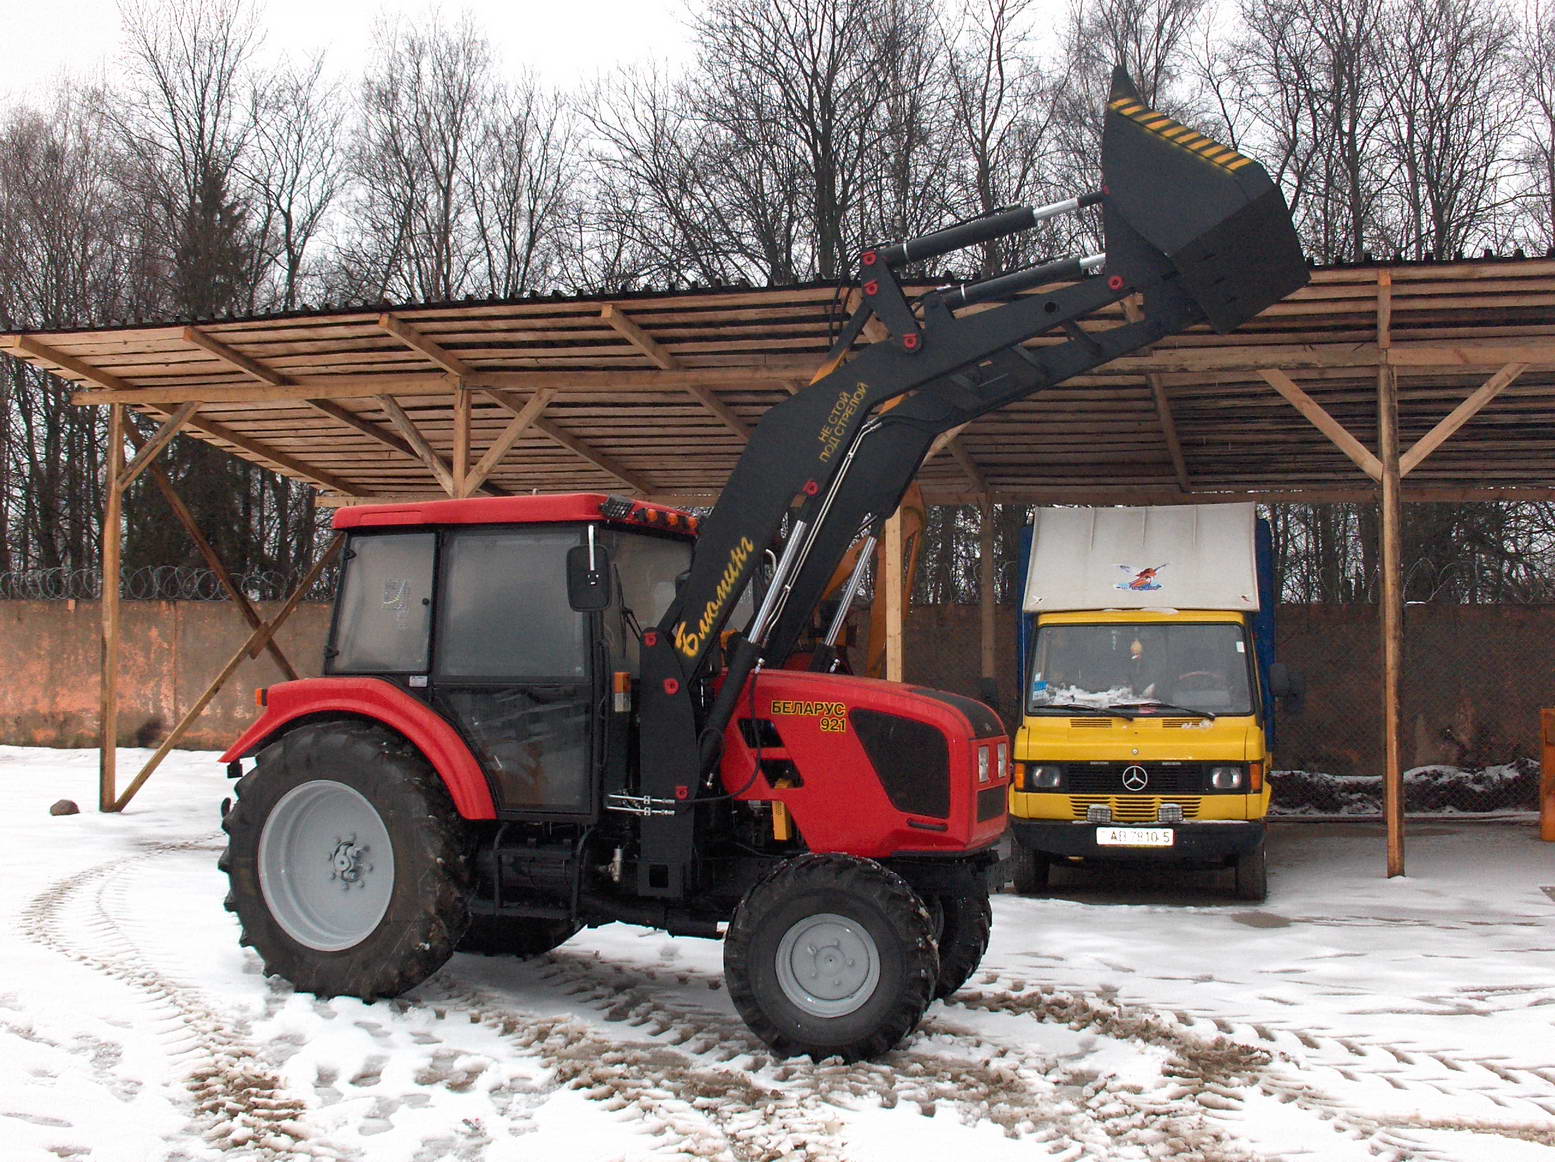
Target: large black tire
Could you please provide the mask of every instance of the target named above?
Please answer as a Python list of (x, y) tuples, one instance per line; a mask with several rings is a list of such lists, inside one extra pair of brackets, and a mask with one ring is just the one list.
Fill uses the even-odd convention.
[(522, 958), (536, 956), (550, 951), (564, 943), (579, 930), (578, 926), (564, 920), (551, 920), (535, 918), (506, 918), (491, 916), (472, 916), (468, 927), (457, 947), (457, 951), (489, 955), (498, 955)]
[(226, 907), (240, 918), (243, 944), (255, 948), (268, 975), (280, 975), (301, 990), (321, 996), (350, 995), (369, 1001), (402, 993), (423, 981), (446, 962), (466, 929), (470, 868), (466, 829), (442, 784), (423, 757), (399, 737), (366, 723), (330, 722), (300, 727), (262, 750), (256, 768), (237, 782), (237, 798), (222, 821), (229, 840), (219, 864), (230, 878)]
[(939, 968), (934, 994), (935, 999), (942, 999), (956, 992), (973, 974), (986, 952), (991, 934), (992, 917), (986, 884), (971, 894), (938, 897), (936, 911), (941, 919), (938, 942)]
[(725, 972), (732, 1000), (745, 1023), (780, 1057), (808, 1054), (816, 1061), (835, 1056), (847, 1061), (875, 1057), (893, 1048), (914, 1028), (933, 997), (939, 966), (932, 921), (921, 899), (901, 876), (870, 860), (838, 854), (805, 854), (779, 864), (748, 891), (736, 910), (725, 938)]
[(1234, 892), (1237, 899), (1253, 902), (1264, 902), (1267, 897), (1267, 868), (1264, 842), (1261, 838), (1256, 847), (1238, 856), (1234, 866)]
[(1028, 849), (1018, 839), (1013, 842), (1011, 861), (1012, 881), (1015, 892), (1022, 895), (1037, 895), (1046, 893), (1050, 880), (1050, 862), (1045, 854)]

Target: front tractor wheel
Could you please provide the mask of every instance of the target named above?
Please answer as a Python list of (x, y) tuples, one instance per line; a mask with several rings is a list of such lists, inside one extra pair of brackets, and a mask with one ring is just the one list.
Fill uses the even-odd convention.
[(915, 1027), (933, 997), (940, 968), (933, 923), (922, 901), (904, 879), (873, 861), (837, 854), (806, 854), (780, 864), (748, 892), (736, 910), (725, 939), (725, 971), (733, 1003), (749, 1027), (780, 1056), (808, 1054), (815, 1060), (836, 1055), (848, 1061), (877, 1056), (892, 1048)]
[(241, 921), (243, 942), (258, 951), (268, 975), (280, 975), (302, 990), (322, 996), (351, 995), (367, 1000), (396, 995), (422, 982), (448, 959), (467, 924), (468, 861), (465, 828), (445, 790), (423, 758), (389, 733), (367, 724), (323, 723), (299, 728), (261, 751), (256, 769), (237, 782), (237, 800), (222, 822), (229, 838), (221, 864), (230, 879), (227, 906)]

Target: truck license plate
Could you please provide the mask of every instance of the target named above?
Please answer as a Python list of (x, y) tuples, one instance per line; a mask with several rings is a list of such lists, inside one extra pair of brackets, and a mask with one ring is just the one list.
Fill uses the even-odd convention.
[(1174, 845), (1174, 831), (1170, 828), (1160, 828), (1101, 826), (1096, 830), (1096, 842), (1101, 846), (1140, 847), (1170, 847)]

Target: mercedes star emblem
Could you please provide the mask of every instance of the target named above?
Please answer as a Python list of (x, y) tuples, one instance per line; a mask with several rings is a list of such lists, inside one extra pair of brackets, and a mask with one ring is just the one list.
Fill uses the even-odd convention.
[(1142, 791), (1148, 784), (1148, 773), (1142, 766), (1132, 765), (1124, 769), (1122, 776), (1122, 783), (1127, 790), (1135, 792)]

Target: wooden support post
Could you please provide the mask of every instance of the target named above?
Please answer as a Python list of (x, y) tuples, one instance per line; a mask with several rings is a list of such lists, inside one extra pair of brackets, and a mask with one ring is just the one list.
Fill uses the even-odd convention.
[(277, 630), (286, 622), (327, 565), (337, 556), (344, 542), (344, 533), (337, 535), (274, 617), (254, 629), (250, 636), (229, 659), (227, 663), (174, 728), (119, 798), (108, 809), (121, 812), (245, 659), (255, 658), (270, 641)]
[(1385, 365), (1378, 368), (1378, 420), (1381, 472), (1381, 606), (1383, 679), (1382, 700), (1385, 758), (1383, 795), (1387, 835), (1387, 876), (1404, 875), (1404, 794), (1401, 751), (1401, 691), (1403, 660), (1402, 516), (1400, 459), (1398, 437), (1398, 391), (1396, 371)]
[(112, 811), (116, 800), (117, 688), (120, 635), (120, 581), (122, 546), (122, 514), (123, 492), (120, 482), (124, 467), (125, 406), (113, 405), (110, 409), (104, 480), (105, 505), (101, 535), (101, 605), (102, 623), (99, 736), (100, 752), (99, 811)]
[(981, 694), (986, 699), (991, 698), (996, 688), (995, 616), (996, 612), (995, 597), (996, 576), (995, 567), (995, 507), (990, 497), (985, 499), (981, 507), (980, 582), (981, 632), (981, 676), (983, 680)]
[(904, 545), (903, 518), (899, 509), (889, 517), (885, 524), (881, 572), (883, 576), (877, 580), (877, 600), (885, 601), (885, 677), (887, 681), (902, 682), (904, 674), (904, 589), (903, 579)]
[(456, 488), (455, 495), (462, 498), (470, 495), (470, 487), (468, 479), (470, 467), (470, 441), (471, 393), (461, 381), (456, 380), (454, 388), (452, 477)]

